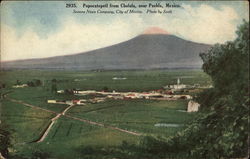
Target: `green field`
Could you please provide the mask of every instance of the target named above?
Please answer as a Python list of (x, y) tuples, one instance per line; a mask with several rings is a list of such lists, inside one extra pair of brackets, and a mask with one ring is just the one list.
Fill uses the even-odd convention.
[[(193, 84), (208, 85), (211, 83), (209, 76), (204, 73), (200, 70), (184, 70), (168, 71), (160, 70), (138, 71), (110, 71), (100, 72), (92, 71), (88, 72), (72, 71), (45, 71), (35, 70), (31, 71), (25, 70), (19, 71), (2, 72), (0, 75), (1, 77), (1, 81), (5, 81), (5, 82), (9, 87), (16, 83), (16, 80), (19, 80), (24, 83), (33, 79), (39, 79), (45, 83), (44, 89), (50, 89), (50, 82), (53, 78), (58, 80), (58, 89), (75, 88), (95, 90), (101, 90), (105, 87), (107, 87), (111, 90), (122, 91), (144, 91), (162, 88), (164, 86), (168, 84), (176, 84), (177, 77), (181, 79), (181, 83), (193, 85)], [(112, 80), (113, 77), (123, 77), (128, 78), (125, 80)]]
[(4, 100), (5, 101), (1, 101), (2, 106), (1, 119), (2, 122), (6, 122), (6, 124), (10, 125), (14, 132), (13, 134), (15, 141), (16, 144), (18, 144), (32, 141), (36, 139), (41, 133), (43, 129), (45, 129), (48, 123), (50, 118), (53, 117), (53, 114), (37, 110), (18, 104)]
[[(103, 123), (121, 128), (132, 131), (150, 135), (173, 135), (177, 131), (181, 129), (181, 125), (185, 124), (192, 119), (193, 115), (192, 113), (181, 112), (180, 110), (186, 110), (187, 101), (168, 101), (136, 100), (111, 100), (103, 103), (93, 104), (89, 104), (85, 106), (78, 106), (74, 107), (68, 112), (70, 115)], [(168, 127), (170, 128), (162, 127), (155, 127), (154, 125), (158, 123), (162, 123), (181, 124), (180, 127)]]
[[(129, 144), (135, 144), (139, 143), (141, 137), (115, 130), (108, 127), (111, 126), (139, 133), (144, 136), (147, 135), (167, 137), (171, 136), (184, 129), (185, 125), (192, 121), (196, 113), (191, 113), (183, 112), (187, 106), (187, 100), (169, 101), (143, 100), (109, 100), (99, 103), (82, 106), (73, 106), (67, 113), (67, 115), (104, 124), (104, 127), (93, 125), (69, 118), (65, 116), (61, 116), (55, 123), (44, 141), (40, 143), (28, 143), (38, 139), (51, 120), (56, 114), (28, 107), (22, 104), (14, 102), (5, 98), (1, 100), (1, 121), (6, 123), (13, 130), (12, 134), (13, 149), (10, 154), (24, 157), (32, 156), (36, 152), (48, 153), (51, 157), (63, 159), (78, 158), (84, 157), (85, 158), (99, 158), (104, 155), (107, 158), (120, 157), (112, 153), (114, 148), (122, 146), (125, 142)], [(59, 113), (65, 109), (68, 105), (50, 104), (46, 103), (48, 99), (79, 99), (80, 97), (72, 95), (56, 94), (51, 92), (51, 79), (57, 79), (57, 90), (77, 88), (85, 90), (101, 90), (106, 86), (109, 90), (122, 91), (146, 91), (158, 89), (168, 84), (175, 84), (177, 78), (181, 78), (181, 83), (193, 85), (198, 84), (205, 86), (212, 84), (210, 78), (200, 70), (186, 70), (166, 71), (162, 70), (138, 71), (111, 71), (99, 72), (91, 71), (87, 72), (73, 71), (61, 71), (22, 70), (18, 71), (11, 71), (1, 72), (1, 82), (6, 84), (7, 88), (1, 89), (1, 93), (8, 93), (7, 97), (22, 101), (29, 104)], [(22, 84), (34, 79), (38, 79), (42, 81), (43, 85), (38, 87), (12, 88), (18, 79)], [(168, 124), (177, 124), (177, 127), (158, 127), (154, 125), (159, 123)], [(113, 80), (112, 77), (125, 77), (127, 80)], [(94, 150), (98, 147), (98, 151)]]

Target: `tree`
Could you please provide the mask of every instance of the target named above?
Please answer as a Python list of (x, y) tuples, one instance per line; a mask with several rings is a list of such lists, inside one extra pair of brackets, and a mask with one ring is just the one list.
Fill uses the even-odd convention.
[(41, 86), (42, 84), (41, 80), (37, 79), (35, 79), (35, 86)]
[[(204, 133), (204, 136), (199, 136), (203, 139), (194, 139), (197, 143), (192, 152), (197, 155), (202, 154), (202, 157), (243, 157), (247, 155), (248, 143), (248, 130), (249, 96), (249, 54), (249, 22), (243, 21), (243, 24), (238, 28), (236, 40), (221, 45), (217, 44), (211, 48), (208, 52), (200, 54), (204, 63), (202, 67), (207, 74), (211, 76), (215, 88), (205, 91), (198, 99), (201, 104), (201, 107), (205, 107), (207, 112), (205, 115), (198, 119), (199, 123), (199, 133)], [(212, 101), (205, 102), (207, 99)]]
[(104, 86), (102, 90), (105, 92), (108, 92), (109, 88), (106, 86)]
[(29, 87), (35, 87), (35, 85), (33, 81), (28, 81), (27, 84)]
[(3, 157), (8, 158), (9, 156), (9, 152), (8, 147), (9, 149), (12, 145), (11, 144), (11, 135), (10, 131), (11, 132), (8, 127), (9, 126), (4, 125), (6, 124), (0, 123), (0, 153), (1, 153)]
[(205, 72), (210, 75), (213, 82), (214, 88), (206, 90), (200, 94), (197, 99), (203, 109), (199, 117), (183, 132), (178, 137), (182, 138), (184, 142), (190, 140), (189, 144), (191, 145), (188, 151), (193, 157), (204, 158), (219, 158), (224, 157), (228, 158), (241, 157), (246, 157), (248, 149), (248, 136), (249, 90), (248, 82), (249, 78), (249, 31), (249, 22), (243, 21), (243, 24), (238, 29), (237, 33), (238, 37), (234, 41), (223, 44), (216, 44), (207, 52), (203, 53), (200, 55), (204, 63), (202, 67)]
[(0, 82), (0, 90), (6, 88), (6, 84)]
[(21, 84), (20, 80), (16, 80), (16, 85), (20, 85)]
[(57, 80), (56, 79), (52, 79), (51, 92), (54, 93), (52, 92), (57, 93)]
[(75, 92), (71, 89), (66, 89), (64, 90), (65, 94), (68, 94), (73, 95), (74, 93)]
[(187, 128), (168, 140), (163, 144), (159, 139), (157, 144), (151, 139), (144, 143), (149, 150), (155, 150), (149, 146), (153, 144), (157, 145), (161, 143), (161, 149), (167, 153), (175, 151), (179, 154), (184, 152), (187, 157), (194, 158), (232, 158), (247, 157), (248, 153), (249, 127), (249, 56), (249, 23), (244, 20), (242, 25), (237, 29), (237, 38), (233, 41), (222, 44), (216, 44), (208, 51), (200, 55), (204, 63), (202, 67), (205, 72), (210, 75), (213, 82), (214, 88), (209, 89), (199, 94), (196, 100), (201, 104), (201, 112), (199, 112), (198, 116)]

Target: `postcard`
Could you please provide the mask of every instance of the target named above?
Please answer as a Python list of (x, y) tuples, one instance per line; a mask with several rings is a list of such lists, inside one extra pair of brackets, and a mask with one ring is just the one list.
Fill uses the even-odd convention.
[(161, 159), (171, 158), (175, 159), (214, 158), (249, 158), (249, 22), (249, 1), (157, 1), (141, 0), (138, 1), (1, 1), (1, 31), (0, 96), (0, 159), (8, 159), (108, 159)]

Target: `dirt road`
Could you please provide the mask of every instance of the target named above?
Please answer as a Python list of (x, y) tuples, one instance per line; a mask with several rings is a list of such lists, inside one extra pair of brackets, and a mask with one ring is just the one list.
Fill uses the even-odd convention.
[(38, 106), (32, 105), (24, 102), (20, 100), (17, 100), (12, 98), (6, 97), (6, 99), (16, 103), (22, 104), (29, 107), (36, 109), (42, 110), (48, 112), (56, 114), (57, 114), (59, 113), (46, 109), (42, 108)]
[(111, 126), (102, 124), (103, 123), (100, 123), (88, 120), (75, 117), (67, 115), (65, 115), (66, 117), (76, 120), (87, 123), (93, 125), (97, 125), (102, 127), (109, 128), (115, 130), (116, 130), (130, 134), (138, 136), (142, 135), (142, 134), (130, 131), (116, 127)]
[(57, 119), (62, 115), (70, 119), (71, 119), (83, 122), (88, 124), (95, 125), (102, 127), (108, 128), (114, 130), (115, 130), (129, 134), (137, 136), (139, 136), (143, 134), (139, 133), (123, 129), (116, 127), (111, 126), (101, 123), (89, 120), (76, 117), (70, 115), (66, 115), (66, 113), (69, 109), (73, 107), (75, 105), (71, 105), (65, 109), (62, 113), (57, 113), (57, 112), (42, 108), (38, 106), (32, 105), (22, 101), (7, 97), (6, 99), (11, 101), (17, 103), (30, 107), (36, 109), (41, 110), (55, 114), (57, 115), (53, 118), (51, 120), (49, 125), (46, 129), (43, 134), (36, 142), (40, 142), (44, 141), (44, 140), (49, 133), (49, 132)]
[(62, 114), (58, 114), (58, 115), (51, 119), (51, 121), (45, 132), (43, 134), (38, 141), (35, 141), (38, 143), (44, 141), (44, 140), (47, 136), (55, 122)]

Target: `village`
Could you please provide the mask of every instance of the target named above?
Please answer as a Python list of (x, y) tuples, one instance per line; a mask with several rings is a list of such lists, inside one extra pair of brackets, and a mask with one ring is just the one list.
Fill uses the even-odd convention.
[[(194, 98), (190, 95), (186, 94), (175, 94), (175, 92), (185, 92), (184, 90), (187, 88), (194, 88), (198, 86), (190, 86), (182, 84), (180, 84), (180, 80), (178, 77), (177, 82), (177, 84), (173, 85), (168, 85), (164, 87), (162, 88), (164, 89), (155, 90), (147, 92), (117, 92), (113, 90), (112, 92), (105, 91), (87, 90), (76, 89), (64, 90), (58, 90), (57, 93), (59, 94), (70, 93), (80, 97), (78, 99), (66, 100), (61, 100), (51, 99), (47, 100), (47, 103), (56, 104), (77, 105), (86, 105), (86, 103), (93, 103), (91, 104), (102, 102), (109, 99), (118, 100), (130, 100), (135, 99), (156, 100), (188, 100), (187, 112), (194, 112), (198, 111), (200, 105), (192, 100)], [(93, 98), (85, 99), (81, 99), (80, 96), (90, 96)]]
[[(176, 84), (171, 85), (167, 85), (159, 89), (146, 92), (118, 92), (114, 90), (113, 91), (101, 90), (103, 91), (89, 90), (84, 90), (75, 88), (71, 89), (59, 90), (56, 91), (57, 94), (69, 94), (77, 96), (79, 96), (79, 98), (70, 100), (66, 100), (48, 99), (46, 103), (55, 104), (78, 105), (85, 105), (88, 103), (94, 104), (95, 103), (103, 102), (107, 100), (113, 99), (114, 100), (131, 100), (135, 99), (156, 100), (163, 100), (167, 101), (174, 100), (187, 100), (189, 101), (187, 107), (187, 112), (195, 112), (199, 110), (200, 104), (192, 100), (194, 98), (186, 92), (188, 92), (194, 91), (205, 88), (210, 88), (213, 86), (204, 86), (202, 87), (198, 84), (190, 85), (186, 85), (181, 83), (179, 78), (177, 78)], [(11, 87), (15, 88), (19, 88), (30, 87), (30, 82), (26, 84), (16, 84)], [(41, 82), (36, 80), (32, 86), (41, 85)], [(114, 77), (113, 80), (126, 80), (126, 78), (124, 78)], [(84, 98), (84, 96), (91, 96), (91, 98)]]

